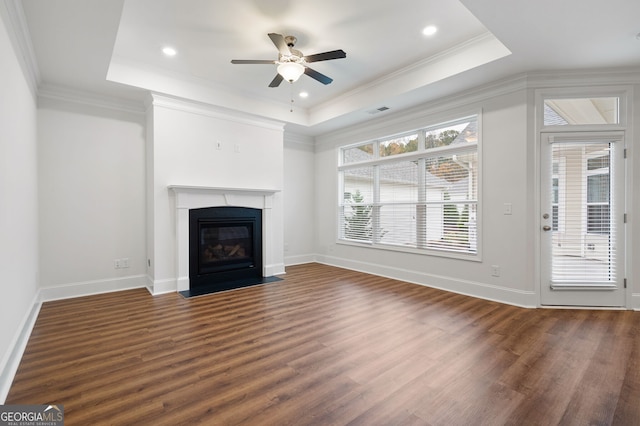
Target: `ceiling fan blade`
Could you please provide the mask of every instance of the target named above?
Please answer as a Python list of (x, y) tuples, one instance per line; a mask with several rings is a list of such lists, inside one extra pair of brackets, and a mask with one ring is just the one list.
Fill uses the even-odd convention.
[(346, 58), (346, 53), (342, 50), (333, 50), (335, 51), (330, 51), (317, 54), (310, 55), (304, 57), (304, 60), (309, 63), (327, 60)]
[(276, 62), (277, 61), (271, 60), (231, 60), (232, 65), (233, 64), (275, 64)]
[(269, 33), (268, 35), (274, 44), (277, 48), (281, 55), (283, 55), (287, 56), (291, 55), (291, 52), (284, 38), (285, 37), (280, 34), (274, 33)]
[(283, 79), (282, 75), (278, 74), (276, 74), (276, 75), (269, 85), (269, 87), (274, 87), (272, 88), (278, 87), (283, 80)]
[(330, 84), (330, 83), (334, 80), (323, 74), (308, 67), (305, 67), (305, 69), (304, 73), (310, 77), (326, 85)]

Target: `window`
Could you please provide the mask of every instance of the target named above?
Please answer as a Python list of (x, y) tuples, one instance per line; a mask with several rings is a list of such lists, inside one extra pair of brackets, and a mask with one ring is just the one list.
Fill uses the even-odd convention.
[(619, 108), (620, 98), (616, 97), (592, 97), (590, 98), (567, 98), (545, 99), (543, 107), (543, 120), (545, 126), (587, 125), (619, 124)]
[(339, 175), (341, 199), (339, 206), (339, 241), (362, 243), (383, 248), (477, 254), (478, 135), (477, 128), (477, 115), (406, 134), (341, 148), (341, 163), (338, 169)]
[(418, 148), (418, 134), (413, 134), (411, 135), (402, 137), (383, 141), (379, 143), (379, 148), (380, 156), (383, 157), (410, 152), (415, 152)]

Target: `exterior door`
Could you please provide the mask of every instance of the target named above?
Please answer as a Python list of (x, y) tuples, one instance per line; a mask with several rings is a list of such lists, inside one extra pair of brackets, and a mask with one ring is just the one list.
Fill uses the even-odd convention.
[(541, 305), (621, 307), (625, 306), (624, 243), (624, 156), (624, 141), (622, 132), (583, 132), (577, 133), (541, 133), (541, 210), (540, 214), (541, 280)]

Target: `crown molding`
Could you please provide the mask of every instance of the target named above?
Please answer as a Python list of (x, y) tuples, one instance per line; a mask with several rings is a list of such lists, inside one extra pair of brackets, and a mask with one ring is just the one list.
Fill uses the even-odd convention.
[(40, 81), (40, 74), (26, 19), (21, 0), (2, 0), (0, 3), (0, 15), (5, 23), (9, 37), (23, 72), (34, 98), (36, 98)]
[(477, 104), (492, 98), (524, 90), (527, 88), (527, 74), (519, 74), (496, 81), (406, 109), (398, 111), (383, 118), (370, 120), (315, 137), (316, 146), (331, 146), (349, 141), (354, 142), (409, 131), (423, 127), (427, 124), (437, 122), (450, 120), (453, 116), (461, 116), (477, 114), (479, 108)]
[(107, 74), (107, 80), (146, 90), (152, 94), (178, 100), (186, 100), (194, 104), (205, 105), (207, 109), (216, 109), (231, 114), (236, 112), (242, 115), (254, 117), (263, 117), (268, 120), (293, 123), (303, 126), (308, 126), (308, 113), (306, 109), (298, 108), (291, 111), (291, 105), (246, 93), (241, 90), (233, 89), (223, 84), (209, 81), (203, 78), (174, 71), (154, 68), (142, 62), (125, 58), (113, 56)]
[(164, 108), (221, 119), (236, 122), (242, 124), (246, 124), (283, 132), (285, 123), (267, 118), (252, 115), (206, 103), (180, 98), (152, 92), (146, 103), (148, 110), (150, 106)]
[(77, 103), (133, 113), (144, 113), (143, 105), (132, 101), (86, 92), (70, 88), (51, 85), (43, 85), (24, 10), (20, 0), (0, 0), (0, 16), (5, 24), (11, 42), (23, 72), (23, 74), (35, 100), (39, 102), (43, 99), (50, 99)]
[(307, 135), (302, 134), (291, 131), (287, 131), (285, 126), (284, 139), (284, 145), (295, 146), (301, 148), (309, 150), (313, 150), (315, 145), (315, 140), (313, 136)]
[(359, 141), (363, 137), (363, 129), (368, 134), (387, 135), (392, 134), (394, 129), (403, 127), (407, 131), (413, 128), (411, 124), (425, 117), (434, 117), (447, 111), (464, 109), (469, 106), (496, 97), (519, 91), (531, 89), (556, 88), (617, 86), (633, 84), (640, 84), (640, 68), (634, 67), (622, 68), (588, 69), (531, 72), (518, 74), (448, 96), (397, 112), (380, 119), (371, 120), (324, 134), (316, 136), (316, 146), (332, 146), (343, 141)]
[(38, 91), (39, 105), (44, 99), (48, 99), (86, 105), (118, 111), (137, 114), (144, 114), (145, 108), (143, 101), (137, 101), (108, 96), (61, 86), (51, 85), (41, 85)]
[[(407, 93), (443, 80), (458, 74), (507, 56), (512, 53), (489, 31), (434, 55), (415, 62), (405, 67), (390, 73), (342, 94), (310, 109), (310, 125), (315, 125), (360, 108), (370, 109), (380, 102), (384, 104), (384, 100), (380, 101), (380, 94), (385, 98), (395, 97), (400, 93)], [(376, 93), (377, 101), (372, 95)]]
[(548, 71), (531, 72), (527, 74), (528, 87), (532, 89), (597, 85), (602, 86), (634, 84), (640, 84), (640, 67), (623, 67), (620, 68), (582, 69), (570, 70)]

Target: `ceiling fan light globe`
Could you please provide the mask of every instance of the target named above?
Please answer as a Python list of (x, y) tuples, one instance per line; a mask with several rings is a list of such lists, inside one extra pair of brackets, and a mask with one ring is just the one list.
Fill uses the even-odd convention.
[(303, 65), (293, 62), (287, 62), (280, 64), (277, 68), (277, 72), (286, 80), (290, 82), (295, 82), (303, 74), (305, 69)]

